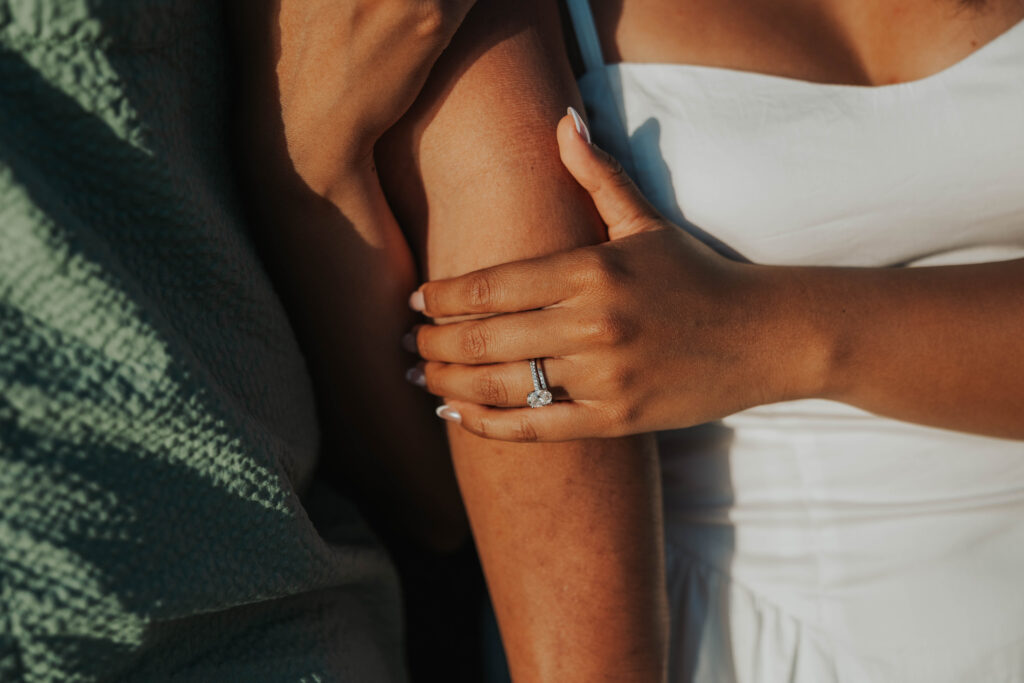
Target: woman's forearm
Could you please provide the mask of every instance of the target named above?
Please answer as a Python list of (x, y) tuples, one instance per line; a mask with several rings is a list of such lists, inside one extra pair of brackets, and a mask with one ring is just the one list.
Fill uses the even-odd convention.
[(939, 427), (1009, 438), (1024, 438), (1024, 260), (972, 265), (879, 269), (801, 268), (765, 268), (766, 281), (772, 283), (771, 305), (779, 314), (770, 333), (781, 364), (794, 369), (787, 373), (792, 386), (779, 386), (780, 395), (836, 399), (887, 417)]

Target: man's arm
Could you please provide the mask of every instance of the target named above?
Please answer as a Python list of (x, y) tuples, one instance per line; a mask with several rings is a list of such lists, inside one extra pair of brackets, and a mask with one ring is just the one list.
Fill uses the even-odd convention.
[[(459, 483), (481, 555), (515, 681), (656, 681), (663, 678), (667, 647), (658, 461), (650, 437), (540, 445), (487, 442), (453, 426), (449, 435)], [(486, 266), (601, 241), (605, 233), (591, 203), (560, 164), (554, 126), (569, 104), (579, 107), (579, 97), (566, 59), (555, 2), (506, 3), (499, 0), (480, 0), (438, 64), (419, 102), (377, 148), (382, 178), (391, 203), (414, 244), (430, 278), (451, 276)], [(532, 389), (528, 364), (523, 363), (522, 397)]]
[[(447, 40), (448, 22), (426, 21), (417, 13), (439, 3), (342, 2), (301, 0), (249, 2), (231, 2), (230, 26), (240, 73), (234, 132), (243, 186), (248, 192), (255, 233), (266, 264), (285, 303), (313, 376), (325, 444), (324, 465), (341, 482), (393, 548), (411, 540), (431, 548), (450, 549), (464, 540), (466, 524), (441, 430), (432, 421), (429, 402), (403, 379), (410, 357), (398, 347), (401, 336), (413, 320), (404, 303), (417, 278), (413, 256), (384, 198), (372, 162), (373, 126), (385, 129), (405, 111), (420, 86), (408, 75), (426, 71)], [(456, 21), (465, 0), (445, 5)], [(366, 448), (354, 447), (349, 429), (357, 430)], [(366, 81), (372, 66), (386, 83)]]

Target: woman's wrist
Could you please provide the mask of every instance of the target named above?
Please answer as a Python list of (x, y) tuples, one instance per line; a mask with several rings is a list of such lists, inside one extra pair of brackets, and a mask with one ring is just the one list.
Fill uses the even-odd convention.
[(758, 292), (758, 328), (755, 333), (763, 339), (761, 356), (754, 361), (762, 364), (761, 371), (752, 375), (764, 377), (765, 396), (760, 397), (760, 404), (812, 398), (832, 398), (837, 392), (836, 360), (840, 345), (841, 327), (831, 312), (846, 311), (835, 288), (828, 287), (828, 275), (824, 269), (798, 267), (753, 265), (743, 267), (752, 269)]

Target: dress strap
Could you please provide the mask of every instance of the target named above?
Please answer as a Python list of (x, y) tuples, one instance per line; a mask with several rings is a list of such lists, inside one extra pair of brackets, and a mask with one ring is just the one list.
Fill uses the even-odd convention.
[(567, 0), (567, 5), (586, 71), (598, 70), (604, 66), (603, 53), (590, 6), (588, 0)]

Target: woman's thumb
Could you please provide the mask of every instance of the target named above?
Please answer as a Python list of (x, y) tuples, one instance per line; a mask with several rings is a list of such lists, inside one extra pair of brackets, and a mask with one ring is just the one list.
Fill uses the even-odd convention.
[(557, 136), (561, 159), (567, 169), (582, 187), (588, 191), (600, 215), (608, 227), (610, 239), (617, 239), (658, 227), (656, 221), (658, 214), (642, 195), (617, 160), (591, 143), (588, 129), (577, 111), (570, 107), (567, 115), (558, 123)]

